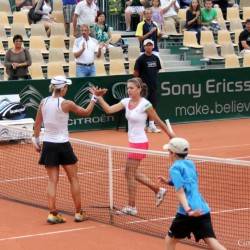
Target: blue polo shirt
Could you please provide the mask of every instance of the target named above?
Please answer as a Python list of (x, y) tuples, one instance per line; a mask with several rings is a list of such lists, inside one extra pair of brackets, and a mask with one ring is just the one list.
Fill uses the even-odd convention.
[[(143, 21), (139, 23), (137, 27), (136, 34), (134, 35), (138, 36), (142, 36), (146, 34), (154, 27), (158, 28), (146, 39), (150, 39), (154, 41), (154, 46), (153, 51), (159, 52), (158, 47), (158, 35), (160, 32), (160, 30), (156, 22), (153, 22), (153, 21), (149, 24), (145, 21)], [(143, 42), (140, 42), (140, 50), (141, 52), (145, 52), (143, 44)]]
[[(201, 209), (203, 214), (209, 213), (210, 211), (208, 204), (207, 204), (199, 191), (198, 184), (198, 174), (194, 165), (193, 161), (186, 159), (179, 159), (181, 160), (176, 160), (169, 170), (170, 175), (174, 185), (176, 191), (180, 189), (182, 187), (184, 190), (189, 206), (193, 209), (191, 210)], [(186, 215), (186, 213), (181, 204), (180, 203), (177, 212)]]

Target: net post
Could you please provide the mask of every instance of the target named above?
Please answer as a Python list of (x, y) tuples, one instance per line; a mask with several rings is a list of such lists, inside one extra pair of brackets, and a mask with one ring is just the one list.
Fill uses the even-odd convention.
[(109, 169), (109, 199), (110, 211), (109, 209), (110, 215), (110, 224), (113, 225), (113, 211), (114, 207), (113, 200), (113, 164), (112, 151), (112, 147), (109, 147), (108, 152)]

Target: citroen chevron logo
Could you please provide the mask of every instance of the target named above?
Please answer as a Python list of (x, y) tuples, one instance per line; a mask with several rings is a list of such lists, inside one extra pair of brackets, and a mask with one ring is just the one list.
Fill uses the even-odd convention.
[[(96, 86), (94, 84), (90, 82), (87, 82), (83, 84), (83, 85), (80, 89), (76, 94), (74, 98), (75, 103), (80, 106), (82, 107), (86, 107), (89, 103), (91, 99), (91, 95), (88, 88)], [(102, 109), (98, 103), (96, 103), (96, 105), (101, 111)]]
[[(31, 85), (27, 85), (19, 94), (21, 103), (26, 106), (27, 109), (29, 107), (38, 110), (40, 102), (41, 102), (44, 97), (36, 88)], [(90, 102), (91, 98), (91, 93), (89, 92), (89, 88), (95, 86), (94, 84), (88, 81), (89, 82), (84, 83), (77, 93), (76, 94), (73, 99), (76, 104), (82, 107), (87, 107)], [(97, 102), (96, 107), (97, 107), (101, 110), (102, 110), (99, 104)]]

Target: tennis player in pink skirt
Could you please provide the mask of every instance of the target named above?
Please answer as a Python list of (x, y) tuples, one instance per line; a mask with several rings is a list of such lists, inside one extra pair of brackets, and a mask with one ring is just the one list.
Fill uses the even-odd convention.
[[(131, 148), (148, 150), (148, 139), (145, 130), (147, 117), (153, 120), (166, 132), (170, 139), (176, 136), (171, 132), (157, 114), (149, 101), (145, 98), (147, 95), (147, 85), (139, 78), (133, 78), (127, 81), (128, 97), (123, 99), (118, 103), (111, 106), (105, 102), (102, 96), (97, 98), (105, 113), (110, 114), (118, 112), (124, 109), (126, 110), (126, 118), (128, 121), (128, 135), (129, 143)], [(136, 193), (137, 181), (151, 189), (156, 194), (156, 206), (159, 206), (162, 202), (166, 194), (167, 190), (160, 187), (149, 179), (145, 174), (139, 172), (138, 168), (142, 159), (146, 157), (146, 154), (132, 153), (128, 153), (128, 158), (126, 164), (125, 174), (127, 182), (128, 194), (128, 204), (121, 210), (116, 213), (120, 215), (137, 215), (136, 200)]]

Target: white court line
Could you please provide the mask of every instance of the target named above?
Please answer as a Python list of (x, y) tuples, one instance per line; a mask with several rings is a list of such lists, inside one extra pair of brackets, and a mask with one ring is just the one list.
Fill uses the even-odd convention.
[(29, 177), (25, 178), (13, 179), (9, 179), (0, 181), (0, 183), (10, 182), (25, 181), (31, 180), (42, 179), (46, 179), (49, 177), (45, 176), (39, 176), (41, 177), (37, 176), (39, 177)]
[(239, 147), (246, 146), (250, 146), (250, 144), (239, 144), (241, 145), (236, 145), (222, 146), (213, 147), (203, 148), (199, 148), (195, 149), (195, 148), (191, 150), (194, 151), (192, 150), (197, 151), (206, 149), (210, 150), (208, 149), (217, 149), (224, 148)]
[(19, 239), (30, 238), (34, 237), (50, 235), (57, 234), (72, 232), (77, 231), (83, 230), (87, 230), (96, 228), (96, 226), (90, 226), (92, 227), (87, 227), (74, 229), (59, 231), (50, 232), (46, 233), (42, 233), (27, 235), (17, 236), (13, 237), (5, 238), (0, 239), (0, 241), (13, 240)]
[[(163, 218), (147, 219), (148, 220), (143, 219), (143, 220), (132, 221), (130, 222), (126, 222), (126, 224), (130, 224), (143, 223), (151, 222), (160, 221), (173, 219), (176, 217), (165, 217)], [(212, 214), (229, 213), (233, 212), (244, 211), (250, 210), (250, 208), (241, 208), (237, 209), (225, 210), (210, 212)]]
[[(36, 177), (31, 177), (23, 178), (11, 179), (1, 180), (0, 183), (1, 185), (1, 183), (10, 182), (27, 181), (41, 179), (48, 179), (48, 176), (38, 176)], [(107, 170), (101, 170), (97, 171), (93, 171), (83, 172), (78, 172), (78, 175), (95, 174), (98, 173), (106, 173), (109, 171)], [(114, 169), (113, 172), (116, 172), (123, 171), (126, 169), (124, 168), (120, 168), (118, 169)], [(60, 174), (59, 177), (67, 177), (67, 175), (65, 174)]]

